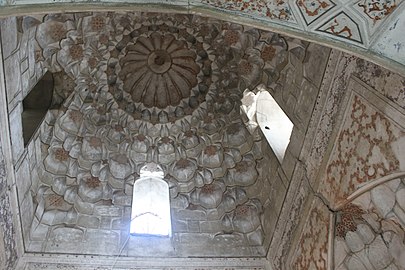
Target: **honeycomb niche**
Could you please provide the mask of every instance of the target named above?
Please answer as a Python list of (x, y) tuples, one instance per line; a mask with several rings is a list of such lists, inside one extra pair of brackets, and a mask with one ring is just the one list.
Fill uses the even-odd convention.
[[(55, 87), (61, 90), (60, 84), (69, 84), (74, 90), (65, 94), (62, 108), (51, 108), (35, 141), (38, 160), (32, 166), (36, 171), (32, 180), (33, 201), (31, 218), (24, 218), (27, 252), (71, 253), (117, 255), (121, 249), (124, 256), (264, 256), (269, 237), (264, 233), (263, 212), (264, 199), (254, 196), (252, 190), (269, 188), (261, 176), (262, 150), (262, 138), (258, 132), (251, 134), (243, 122), (240, 112), (241, 99), (245, 88), (253, 89), (260, 83), (270, 84), (277, 79), (287, 57), (287, 40), (278, 35), (258, 30), (246, 29), (240, 25), (188, 15), (129, 13), (92, 13), (86, 14), (62, 14), (46, 15), (41, 22), (29, 17), (22, 18), (22, 22), (34, 28), (38, 59), (50, 72), (65, 74), (69, 79), (58, 80)], [(129, 236), (134, 181), (139, 179), (142, 167), (149, 162), (159, 164), (164, 172), (163, 178), (169, 187), (172, 228), (171, 238), (146, 241), (139, 237)], [(271, 69), (273, 79), (264, 73)]]

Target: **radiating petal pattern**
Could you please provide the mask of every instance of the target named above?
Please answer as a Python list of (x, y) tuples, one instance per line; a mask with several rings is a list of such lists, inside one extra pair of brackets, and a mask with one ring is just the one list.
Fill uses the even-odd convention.
[(189, 49), (186, 42), (177, 40), (173, 35), (169, 34), (162, 35), (155, 32), (146, 37), (139, 37), (133, 46), (128, 46), (126, 50), (126, 54), (120, 61), (122, 69), (119, 76), (124, 83), (123, 89), (130, 94), (134, 102), (141, 102), (147, 107), (153, 107), (164, 108), (168, 106), (177, 106), (181, 100), (190, 96), (191, 89), (197, 85), (197, 76), (200, 71), (200, 67), (196, 62), (196, 53)]

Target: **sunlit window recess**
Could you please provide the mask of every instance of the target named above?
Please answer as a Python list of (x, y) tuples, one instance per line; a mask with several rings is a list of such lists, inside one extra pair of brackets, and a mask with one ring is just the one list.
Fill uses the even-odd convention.
[(164, 173), (160, 166), (153, 163), (149, 163), (140, 170), (140, 178), (135, 181), (133, 188), (132, 210), (131, 215), (130, 230), (130, 234), (135, 235), (171, 236), (171, 226), (170, 205), (169, 188), (167, 183), (164, 179)]
[(268, 91), (262, 86), (258, 86), (255, 92), (245, 90), (241, 108), (245, 113), (249, 120), (248, 127), (251, 130), (259, 126), (280, 163), (282, 162), (288, 145), (289, 144), (291, 135), (294, 125), (282, 109)]

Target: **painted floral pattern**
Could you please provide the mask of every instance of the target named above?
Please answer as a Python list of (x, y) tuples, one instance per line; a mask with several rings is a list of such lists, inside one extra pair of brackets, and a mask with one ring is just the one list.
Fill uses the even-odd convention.
[(253, 13), (254, 14), (272, 19), (284, 21), (295, 21), (294, 16), (290, 7), (287, 1), (278, 0), (274, 1), (267, 1), (263, 0), (255, 1), (240, 1), (236, 0), (228, 1), (220, 0), (222, 1), (212, 0), (203, 0), (202, 2), (213, 6), (229, 10)]
[(312, 204), (300, 241), (293, 260), (292, 261), (292, 269), (327, 269), (328, 262), (327, 259), (328, 237), (330, 224), (329, 223), (329, 217), (330, 213), (327, 208), (319, 199), (315, 199)]
[(370, 0), (361, 0), (357, 5), (362, 8), (364, 13), (371, 19), (372, 19), (374, 23), (377, 21), (381, 20), (393, 12), (393, 11), (397, 6), (397, 2), (399, 1), (393, 0), (386, 0), (382, 1)]
[(349, 112), (349, 116), (339, 134), (335, 147), (336, 150), (328, 163), (327, 169), (326, 180), (327, 185), (322, 185), (320, 191), (331, 201), (335, 203), (343, 200), (360, 186), (369, 181), (386, 175), (399, 170), (400, 163), (394, 152), (392, 144), (400, 139), (404, 134), (399, 127), (380, 112), (375, 110), (360, 97), (355, 95), (352, 100)]
[(333, 8), (335, 5), (332, 1), (328, 0), (299, 0), (296, 2), (303, 16), (307, 23), (308, 24), (310, 24), (323, 15), (329, 10)]

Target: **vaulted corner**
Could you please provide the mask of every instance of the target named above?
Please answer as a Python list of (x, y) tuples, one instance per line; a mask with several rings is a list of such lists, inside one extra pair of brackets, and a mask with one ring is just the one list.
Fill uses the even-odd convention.
[[(0, 137), (0, 186), (1, 204), (0, 265), (0, 269), (197, 269), (342, 269), (403, 268), (403, 233), (405, 225), (403, 199), (404, 173), (404, 77), (356, 57), (312, 43), (275, 33), (217, 19), (187, 14), (112, 11), (44, 14), (10, 17), (0, 20), (3, 68), (0, 84), (0, 123), (5, 130)], [(36, 104), (46, 116), (28, 128), (33, 136), (26, 135), (24, 114)], [(168, 226), (158, 229), (160, 223)]]
[[(405, 218), (401, 194), (404, 190), (404, 158), (402, 149), (404, 148), (404, 78), (380, 67), (348, 55), (336, 55), (332, 54), (329, 60), (332, 65), (327, 68), (324, 80), (330, 88), (325, 106), (330, 112), (323, 115), (314, 139), (325, 138), (329, 133), (330, 142), (328, 147), (319, 143), (316, 149), (318, 155), (324, 151), (330, 151), (328, 157), (320, 165), (310, 164), (306, 169), (309, 176), (318, 173), (319, 178), (307, 178), (315, 197), (309, 207), (305, 223), (300, 225), (301, 232), (298, 246), (290, 253), (292, 257), (291, 266), (298, 269), (369, 269), (404, 269), (404, 236)], [(337, 74), (328, 78), (329, 69)], [(335, 132), (330, 134), (331, 130), (329, 125), (335, 126)], [(330, 115), (337, 115), (333, 124)]]

